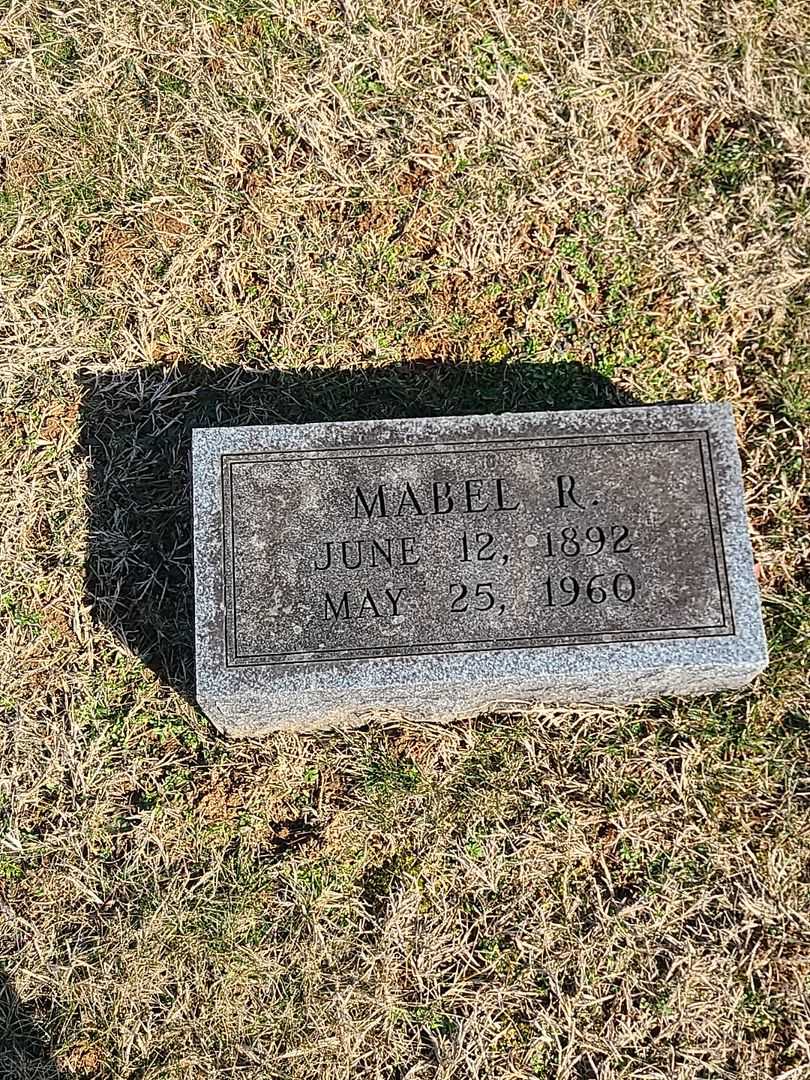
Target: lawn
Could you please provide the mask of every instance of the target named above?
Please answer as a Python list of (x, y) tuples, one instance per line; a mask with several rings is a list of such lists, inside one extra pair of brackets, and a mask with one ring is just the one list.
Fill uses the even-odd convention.
[[(810, 511), (807, 500), (810, 417), (810, 12), (803, 0), (486, 2), (279, 0), (6, 0), (0, 25), (0, 1080), (806, 1080), (810, 1075), (810, 768)], [(352, 732), (229, 742), (194, 707), (188, 445), (192, 426), (727, 399), (735, 409), (772, 663), (750, 690), (612, 709), (539, 709), (426, 728), (390, 716)]]

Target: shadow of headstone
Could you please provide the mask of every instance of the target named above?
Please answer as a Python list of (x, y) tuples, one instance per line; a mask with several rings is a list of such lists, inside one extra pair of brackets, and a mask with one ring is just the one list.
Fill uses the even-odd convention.
[(85, 595), (96, 619), (106, 625), (164, 681), (192, 700), (194, 662), (190, 437), (195, 427), (335, 421), (520, 411), (618, 407), (641, 404), (591, 369), (577, 363), (435, 363), (353, 369), (252, 370), (236, 365), (211, 370), (200, 365), (152, 366), (120, 374), (95, 373), (82, 376), (80, 452), (88, 459), (89, 531)]

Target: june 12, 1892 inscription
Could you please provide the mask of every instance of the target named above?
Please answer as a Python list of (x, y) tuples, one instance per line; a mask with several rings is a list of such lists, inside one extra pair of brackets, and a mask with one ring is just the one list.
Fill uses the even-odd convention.
[(229, 666), (304, 663), (412, 654), (666, 638), (697, 637), (734, 633), (708, 433), (699, 431), (512, 439), (482, 445), (474, 442), (232, 454), (222, 456), (222, 478), (227, 662)]
[(193, 448), (197, 699), (222, 729), (238, 734), (349, 723), (382, 709), (436, 720), (510, 702), (625, 701), (660, 693), (691, 693), (746, 684), (767, 661), (731, 410), (720, 404), (563, 413), (541, 413), (195, 431)]

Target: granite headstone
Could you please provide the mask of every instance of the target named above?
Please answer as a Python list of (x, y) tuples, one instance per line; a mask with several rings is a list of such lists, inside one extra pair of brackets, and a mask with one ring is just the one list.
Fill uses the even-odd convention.
[(250, 735), (281, 728), (301, 730), (361, 722), (380, 713), (437, 719), (544, 702), (625, 702), (665, 694), (690, 694), (743, 686), (765, 667), (767, 655), (747, 524), (732, 411), (725, 405), (676, 405), (625, 409), (195, 430), (193, 441), (197, 692), (199, 703), (216, 725), (231, 734)]

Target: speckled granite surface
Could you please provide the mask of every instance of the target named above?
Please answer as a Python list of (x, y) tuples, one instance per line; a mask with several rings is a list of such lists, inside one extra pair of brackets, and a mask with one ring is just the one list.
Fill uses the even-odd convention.
[(287, 726), (298, 730), (354, 724), (381, 713), (433, 719), (471, 714), (490, 708), (542, 702), (624, 702), (668, 693), (688, 694), (744, 685), (768, 663), (730, 408), (722, 404), (194, 431), (193, 449), (197, 690), (201, 707), (224, 732), (247, 736)]

